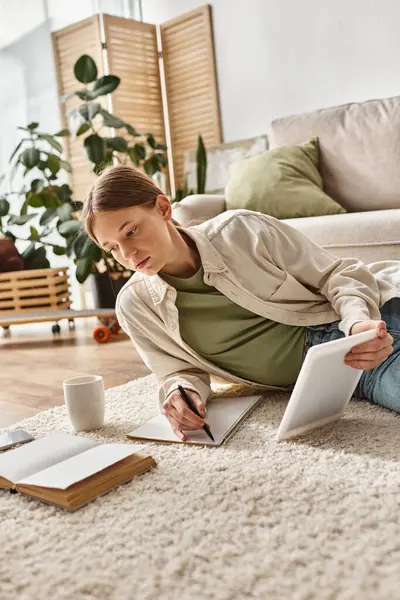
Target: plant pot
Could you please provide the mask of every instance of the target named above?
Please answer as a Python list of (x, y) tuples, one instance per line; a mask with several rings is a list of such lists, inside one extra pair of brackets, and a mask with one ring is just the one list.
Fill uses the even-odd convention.
[(12, 239), (6, 236), (6, 237), (0, 239), (0, 272), (10, 272), (19, 271), (24, 269), (24, 262), (19, 253)]
[(111, 278), (112, 284), (111, 284), (108, 272), (91, 274), (89, 278), (91, 291), (93, 295), (94, 305), (95, 308), (115, 308), (116, 298), (118, 293), (130, 278), (132, 274), (126, 275), (115, 273), (111, 273)]

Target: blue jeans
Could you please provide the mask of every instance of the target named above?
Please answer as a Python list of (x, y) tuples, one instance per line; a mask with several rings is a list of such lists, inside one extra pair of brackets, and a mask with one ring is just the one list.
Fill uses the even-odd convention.
[[(393, 298), (381, 307), (381, 317), (386, 323), (389, 332), (393, 338), (393, 353), (381, 364), (372, 370), (364, 371), (354, 393), (355, 398), (367, 400), (381, 406), (400, 413), (400, 298)], [(327, 324), (307, 327), (304, 357), (311, 346), (344, 337), (343, 333), (338, 329), (339, 321)]]

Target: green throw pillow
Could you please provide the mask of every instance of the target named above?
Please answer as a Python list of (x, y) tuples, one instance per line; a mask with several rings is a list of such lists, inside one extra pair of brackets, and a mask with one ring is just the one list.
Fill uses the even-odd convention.
[(322, 189), (322, 179), (318, 169), (319, 161), (319, 147), (317, 138), (313, 138), (303, 144), (281, 147), (266, 151), (232, 165), (230, 171), (230, 179), (225, 191), (227, 210), (243, 208), (256, 211), (273, 216), (279, 219), (346, 213), (345, 209), (324, 193)]

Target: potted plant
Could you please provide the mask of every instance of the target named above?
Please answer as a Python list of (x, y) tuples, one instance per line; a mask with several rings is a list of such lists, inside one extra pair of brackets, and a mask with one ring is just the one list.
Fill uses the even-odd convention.
[[(74, 74), (78, 82), (84, 86), (61, 99), (65, 102), (72, 97), (77, 97), (82, 103), (68, 110), (69, 120), (69, 129), (74, 136), (81, 138), (91, 168), (98, 176), (108, 165), (131, 163), (152, 177), (167, 166), (167, 147), (163, 144), (159, 144), (151, 133), (140, 133), (130, 124), (105, 110), (97, 100), (101, 97), (114, 92), (120, 84), (120, 78), (112, 74), (99, 77), (95, 61), (89, 55), (83, 55), (74, 64)], [(76, 264), (76, 277), (81, 284), (91, 275), (95, 300), (101, 306), (110, 306), (111, 298), (115, 302), (114, 295), (131, 275), (111, 256), (103, 255), (82, 229), (71, 219), (62, 229), (68, 247), (72, 246)], [(113, 136), (105, 135), (112, 128), (121, 135)], [(114, 291), (110, 285), (110, 277), (113, 282)]]
[[(0, 194), (0, 232), (3, 236), (13, 240), (18, 248), (22, 250), (21, 255), (25, 269), (38, 269), (51, 267), (47, 252), (51, 251), (58, 256), (68, 254), (68, 247), (62, 243), (62, 237), (58, 239), (61, 243), (54, 239), (54, 231), (62, 232), (64, 223), (72, 220), (77, 208), (72, 199), (72, 191), (68, 185), (58, 179), (71, 170), (69, 163), (62, 158), (62, 147), (58, 139), (69, 134), (68, 130), (63, 130), (53, 135), (40, 132), (38, 123), (34, 122), (25, 127), (19, 127), (25, 134), (10, 157), (11, 170), (8, 184), (10, 191)], [(13, 190), (15, 175), (21, 170), (25, 182), (20, 190)]]

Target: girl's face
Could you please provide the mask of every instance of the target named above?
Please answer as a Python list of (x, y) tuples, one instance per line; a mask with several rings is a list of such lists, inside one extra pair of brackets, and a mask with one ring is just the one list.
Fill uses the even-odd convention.
[(173, 243), (170, 235), (171, 207), (169, 200), (164, 196), (158, 195), (155, 206), (137, 206), (96, 214), (92, 222), (92, 230), (101, 247), (105, 250), (111, 252), (114, 258), (126, 268), (136, 271), (140, 271), (150, 275), (158, 273), (173, 255)]

